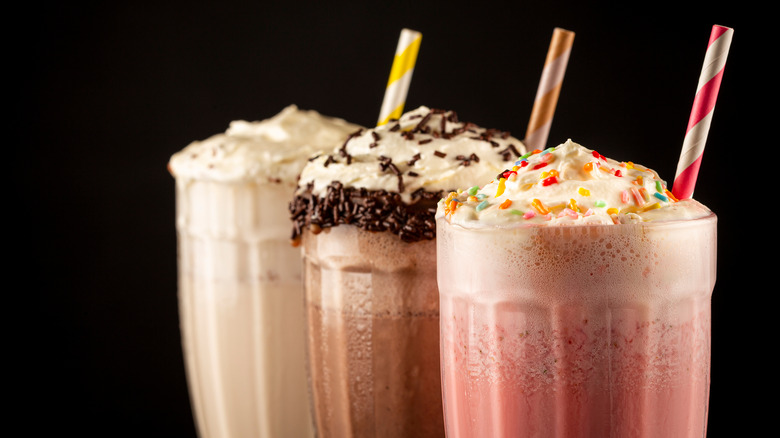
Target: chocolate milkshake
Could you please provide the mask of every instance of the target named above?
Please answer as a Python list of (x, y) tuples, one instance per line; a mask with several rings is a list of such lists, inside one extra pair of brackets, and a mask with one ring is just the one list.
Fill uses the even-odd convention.
[(505, 132), (487, 129), (460, 121), (454, 112), (420, 107), (385, 125), (354, 134), (339, 148), (313, 159), (301, 172), (298, 189), (290, 207), (293, 223), (293, 240), (303, 246), (309, 375), (316, 433), (321, 437), (444, 437), (439, 360), (439, 300), (436, 279), (435, 208), (444, 193), (469, 181), (492, 177), (526, 151), (522, 143)]

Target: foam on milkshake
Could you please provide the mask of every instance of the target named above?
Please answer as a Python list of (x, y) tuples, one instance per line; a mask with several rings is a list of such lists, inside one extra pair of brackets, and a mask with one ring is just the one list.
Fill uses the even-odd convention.
[(445, 216), (451, 223), (469, 227), (489, 226), (542, 225), (617, 224), (680, 219), (691, 219), (711, 214), (706, 207), (693, 200), (678, 201), (667, 188), (666, 182), (653, 170), (629, 161), (615, 161), (569, 140), (558, 146), (526, 154), (483, 186), (462, 187), (440, 202), (438, 215)]
[(398, 120), (353, 134), (343, 145), (310, 161), (301, 172), (295, 199), (290, 208), (295, 226), (292, 238), (298, 238), (303, 228), (310, 226), (325, 228), (341, 224), (351, 224), (372, 231), (392, 231), (408, 242), (435, 237), (434, 215), (437, 201), (444, 192), (460, 187), (471, 181), (484, 181), (491, 177), (525, 153), (525, 145), (505, 131), (483, 128), (472, 123), (460, 121), (455, 112), (428, 108), (422, 106), (405, 114)]
[(288, 185), (294, 185), (299, 174), (309, 158), (342, 142), (350, 134), (362, 128), (338, 118), (325, 116), (313, 110), (303, 110), (294, 105), (289, 105), (276, 115), (268, 119), (260, 121), (250, 121), (240, 120), (232, 121), (226, 131), (212, 136), (204, 140), (194, 142), (172, 156), (169, 165), (171, 173), (181, 182), (195, 179), (228, 182), (250, 181), (284, 183)]

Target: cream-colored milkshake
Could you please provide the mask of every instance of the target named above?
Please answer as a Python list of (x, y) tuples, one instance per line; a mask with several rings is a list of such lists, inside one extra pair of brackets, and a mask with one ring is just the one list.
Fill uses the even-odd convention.
[(234, 121), (226, 132), (189, 145), (170, 159), (169, 168), (176, 179), (176, 201), (179, 267), (179, 295), (182, 338), (190, 394), (199, 435), (204, 438), (312, 437), (313, 429), (310, 419), (305, 362), (303, 297), (300, 250), (290, 246), (290, 223), (287, 206), (296, 185), (296, 178), (309, 158), (342, 142), (360, 127), (290, 105), (273, 118), (259, 122)]

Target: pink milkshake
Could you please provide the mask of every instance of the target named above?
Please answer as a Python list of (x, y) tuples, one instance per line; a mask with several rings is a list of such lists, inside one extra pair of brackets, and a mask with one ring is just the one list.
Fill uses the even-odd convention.
[(525, 156), (492, 183), (449, 195), (439, 206), (437, 217), (437, 247), (441, 329), (441, 356), (446, 431), (449, 437), (702, 437), (706, 435), (710, 358), (710, 299), (715, 280), (716, 216), (696, 200), (675, 201), (655, 172), (632, 163), (617, 162), (569, 141), (557, 147)]

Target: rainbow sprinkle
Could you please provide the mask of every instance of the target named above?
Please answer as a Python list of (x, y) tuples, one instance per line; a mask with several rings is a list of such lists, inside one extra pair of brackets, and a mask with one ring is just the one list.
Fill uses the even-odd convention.
[(505, 188), (505, 184), (506, 178), (501, 177), (499, 181), (497, 191), (495, 197), (498, 197), (504, 192)]
[(539, 213), (544, 215), (550, 213), (550, 211), (540, 200), (536, 198), (532, 200), (531, 204), (534, 209)]
[(542, 181), (542, 185), (545, 186), (549, 186), (558, 182), (557, 177), (555, 176), (551, 176), (546, 178)]
[(643, 187), (639, 189), (639, 191), (640, 193), (645, 202), (651, 201), (649, 195), (644, 187)]
[(645, 202), (643, 197), (640, 192), (640, 191), (635, 188), (631, 188), (631, 196), (632, 194), (634, 200), (637, 207), (641, 207), (643, 206)]
[[(583, 165), (583, 171), (590, 173), (585, 179), (604, 178), (601, 173), (593, 174), (594, 170), (599, 169), (607, 175), (618, 177), (626, 177), (625, 186), (615, 193), (604, 199), (591, 199), (600, 194), (586, 188), (588, 182), (579, 182), (585, 186), (572, 187), (576, 192), (568, 202), (559, 199), (533, 198), (529, 209), (517, 210), (517, 201), (506, 199), (494, 201), (497, 211), (503, 210), (510, 214), (527, 220), (539, 216), (543, 219), (550, 220), (556, 217), (575, 220), (605, 212), (612, 217), (612, 222), (618, 224), (622, 220), (619, 216), (663, 207), (664, 203), (677, 202), (675, 198), (653, 172), (636, 165), (632, 162), (620, 162), (611, 168), (613, 162), (596, 151), (592, 151), (593, 158), (587, 157), (588, 162)], [(445, 214), (453, 214), (459, 206), (465, 204), (479, 212), (491, 207), (492, 199), (502, 197), (509, 190), (530, 190), (534, 187), (546, 187), (558, 184), (568, 184), (575, 181), (566, 181), (560, 174), (556, 164), (549, 165), (562, 157), (552, 154), (555, 148), (548, 148), (544, 150), (537, 149), (524, 154), (509, 168), (498, 174), (492, 182), (496, 184), (496, 191), (492, 197), (488, 194), (480, 192), (480, 187), (476, 185), (456, 193), (450, 193), (443, 203)], [(522, 171), (539, 170), (537, 179), (533, 177), (534, 182), (529, 183), (524, 181), (515, 188), (511, 183), (518, 180), (518, 171)], [(612, 200), (614, 195), (618, 195), (619, 202)], [(529, 157), (539, 156), (529, 162)], [(641, 171), (642, 175), (635, 175)]]

